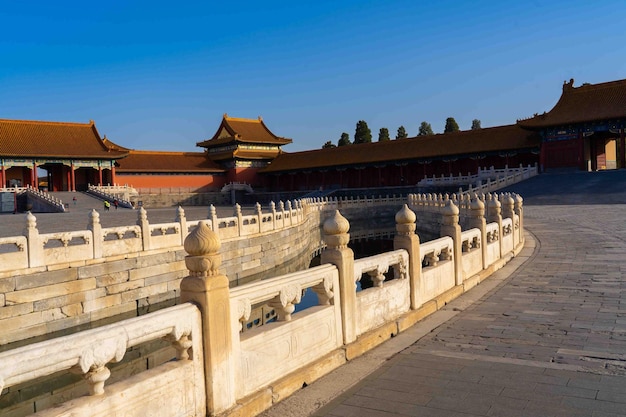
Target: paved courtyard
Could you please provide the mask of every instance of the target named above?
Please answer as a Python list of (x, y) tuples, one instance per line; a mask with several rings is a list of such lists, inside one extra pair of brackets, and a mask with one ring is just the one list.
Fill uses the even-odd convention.
[(263, 416), (347, 416), (372, 417), (395, 416), (563, 416), (626, 417), (626, 232), (626, 171), (607, 173), (559, 173), (539, 176), (513, 188), (525, 196), (526, 228), (532, 235), (527, 248), (510, 264), (493, 277), (406, 332), (312, 384), (266, 412)]

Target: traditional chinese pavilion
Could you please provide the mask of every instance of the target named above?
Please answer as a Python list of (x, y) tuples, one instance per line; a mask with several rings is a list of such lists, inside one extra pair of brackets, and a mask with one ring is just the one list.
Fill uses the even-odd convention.
[(204, 141), (198, 142), (197, 146), (203, 147), (208, 158), (226, 170), (226, 182), (244, 182), (253, 186), (261, 185), (261, 181), (257, 175), (258, 170), (265, 167), (278, 156), (282, 153), (281, 147), (292, 142), (289, 138), (278, 137), (270, 131), (264, 123), (262, 118), (254, 119), (234, 118), (224, 114), (221, 124), (212, 138)]
[(607, 169), (626, 168), (626, 151), (624, 131), (626, 124), (626, 80), (621, 80), (596, 84), (584, 84), (575, 88), (573, 79), (563, 84), (562, 94), (558, 102), (549, 112), (524, 120), (518, 121), (518, 125), (526, 129), (538, 132), (542, 137), (541, 146), (540, 165), (545, 169), (564, 167), (577, 167), (582, 170), (594, 171)]
[(47, 170), (47, 186), (52, 191), (66, 191), (85, 190), (88, 184), (115, 184), (115, 161), (123, 158), (127, 155), (127, 151), (109, 148), (100, 136), (93, 121), (85, 124), (35, 121), (7, 120), (0, 119), (0, 183), (3, 187), (26, 186), (38, 187), (38, 179), (37, 168)]

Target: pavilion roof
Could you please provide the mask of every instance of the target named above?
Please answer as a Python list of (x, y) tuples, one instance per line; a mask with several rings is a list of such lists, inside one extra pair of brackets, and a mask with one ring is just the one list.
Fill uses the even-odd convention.
[(554, 127), (596, 121), (602, 121), (626, 118), (626, 80), (620, 80), (596, 84), (584, 84), (578, 87), (573, 86), (574, 81), (572, 78), (569, 83), (564, 83), (562, 95), (557, 103), (549, 112), (526, 119), (517, 121), (519, 125), (526, 128), (535, 128)]
[(224, 114), (221, 124), (212, 138), (204, 141), (198, 142), (197, 146), (208, 148), (234, 142), (274, 145), (285, 145), (291, 143), (293, 139), (279, 137), (271, 132), (264, 123), (261, 117), (257, 119), (234, 118)]
[(436, 159), (457, 155), (459, 156), (518, 149), (529, 149), (539, 147), (540, 143), (539, 135), (525, 130), (516, 125), (504, 126), (410, 138), (337, 147), (300, 152), (280, 154), (268, 167), (264, 168), (259, 172), (268, 173), (331, 167), (358, 166), (401, 161)]
[(0, 157), (57, 158), (106, 159), (117, 159), (126, 156), (127, 150), (109, 148), (100, 136), (93, 121), (86, 123), (75, 123), (0, 119)]
[(176, 152), (146, 151), (130, 150), (126, 158), (117, 161), (118, 167), (116, 169), (118, 173), (141, 172), (180, 173), (222, 173), (226, 171), (209, 159), (204, 152)]

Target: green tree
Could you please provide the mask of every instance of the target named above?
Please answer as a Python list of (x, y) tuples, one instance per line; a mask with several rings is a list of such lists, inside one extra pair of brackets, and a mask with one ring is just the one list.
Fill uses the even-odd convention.
[(368, 126), (366, 122), (362, 120), (357, 122), (356, 127), (354, 138), (354, 144), (371, 143), (372, 137), (371, 131)]
[(379, 132), (378, 141), (380, 142), (385, 141), (389, 141), (390, 139), (389, 132), (387, 128), (383, 127), (384, 128), (380, 128)]
[(322, 149), (329, 148), (333, 148), (337, 146), (333, 144), (332, 141), (327, 141), (327, 143), (326, 141), (322, 147)]
[(478, 130), (482, 128), (481, 126), (481, 122), (479, 119), (475, 119), (472, 121), (471, 130)]
[(346, 146), (351, 144), (351, 142), (349, 138), (349, 134), (344, 132), (343, 132), (338, 142), (338, 146)]
[(446, 120), (445, 128), (444, 129), (444, 133), (448, 133), (455, 132), (459, 131), (460, 129), (457, 123), (453, 117), (448, 117)]
[(423, 121), (420, 126), (418, 132), (418, 136), (421, 136), (434, 135), (434, 133), (430, 124), (429, 122)]
[(403, 139), (408, 137), (408, 135), (404, 127), (404, 126), (401, 125), (397, 130), (396, 139)]

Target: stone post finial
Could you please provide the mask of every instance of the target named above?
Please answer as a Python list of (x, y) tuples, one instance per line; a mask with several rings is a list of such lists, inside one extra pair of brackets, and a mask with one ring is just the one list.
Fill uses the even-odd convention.
[(236, 216), (240, 216), (241, 214), (241, 206), (237, 203), (235, 203), (234, 208), (234, 215)]
[(503, 217), (513, 219), (514, 215), (514, 200), (509, 194), (501, 196), (502, 213)]
[(443, 218), (443, 225), (453, 225), (458, 224), (459, 218), (459, 209), (452, 200), (448, 200), (442, 210)]
[(349, 223), (347, 219), (340, 214), (339, 210), (335, 210), (332, 216), (325, 220), (323, 224), (324, 240), (329, 248), (346, 248), (349, 241)]
[(489, 220), (493, 222), (497, 217), (501, 215), (501, 204), (496, 195), (492, 196), (491, 193), (489, 197), (488, 207), (489, 215), (490, 219)]
[(262, 207), (260, 203), (258, 201), (255, 205), (255, 211), (257, 215), (261, 215), (262, 213)]
[(28, 211), (26, 217), (26, 228), (29, 229), (36, 229), (37, 224), (36, 217), (30, 212), (32, 211)]
[(186, 238), (184, 242), (184, 249), (189, 254), (185, 259), (186, 265), (190, 272), (190, 276), (202, 277), (218, 275), (221, 262), (221, 256), (218, 251), (221, 247), (221, 242), (218, 235), (209, 228), (205, 221), (201, 221), (198, 225)]
[(395, 216), (396, 226), (396, 231), (401, 235), (409, 235), (415, 232), (416, 226), (415, 222), (416, 220), (416, 214), (411, 210), (409, 208), (407, 204), (404, 204), (401, 210), (397, 212)]
[(99, 224), (100, 224), (100, 216), (98, 212), (94, 209), (92, 209), (92, 211), (89, 216), (90, 220), (90, 225)]
[(140, 207), (138, 214), (138, 221), (147, 221), (147, 211), (142, 207)]
[(470, 203), (471, 217), (483, 217), (485, 213), (485, 204), (477, 197), (475, 197)]

